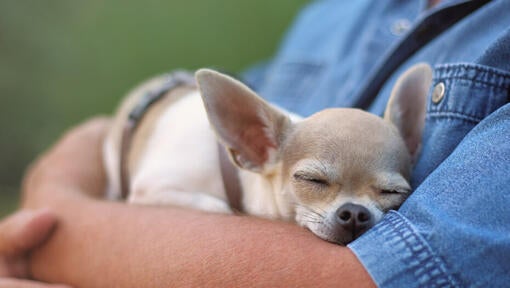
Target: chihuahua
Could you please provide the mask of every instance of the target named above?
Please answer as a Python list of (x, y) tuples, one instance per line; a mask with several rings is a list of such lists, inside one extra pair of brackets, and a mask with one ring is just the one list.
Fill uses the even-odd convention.
[[(210, 69), (201, 69), (195, 73), (197, 88), (192, 85), (182, 85), (164, 92), (162, 98), (146, 111), (131, 138), (125, 161), (129, 177), (127, 201), (135, 204), (172, 205), (228, 214), (234, 212), (227, 198), (228, 177), (222, 177), (217, 143), (224, 147), (235, 169), (241, 192), (241, 206), (245, 213), (266, 218), (293, 221), (307, 228), (322, 239), (344, 245), (355, 239), (379, 221), (388, 210), (398, 208), (411, 192), (410, 179), (412, 164), (420, 149), (421, 135), (425, 119), (426, 101), (432, 73), (428, 64), (418, 64), (409, 69), (396, 82), (382, 118), (358, 109), (342, 108), (326, 109), (304, 119), (268, 103), (238, 80)], [(123, 129), (130, 113), (146, 94), (164, 84), (166, 77), (158, 77), (143, 84), (130, 93), (120, 108), (104, 144), (104, 158), (109, 181), (108, 198), (120, 198), (122, 186), (121, 167)]]

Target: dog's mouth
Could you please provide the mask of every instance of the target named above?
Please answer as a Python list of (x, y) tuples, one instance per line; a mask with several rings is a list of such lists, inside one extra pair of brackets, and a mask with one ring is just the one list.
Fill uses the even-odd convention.
[(354, 231), (345, 229), (336, 225), (329, 225), (325, 223), (321, 225), (312, 225), (308, 224), (304, 226), (310, 230), (310, 231), (320, 238), (326, 241), (337, 244), (342, 245), (346, 245), (350, 243), (359, 237), (372, 227), (370, 226), (360, 230)]
[(325, 213), (314, 212), (302, 215), (297, 219), (299, 224), (305, 227), (317, 236), (322, 239), (329, 242), (341, 245), (346, 245), (353, 241), (359, 237), (372, 227), (374, 226), (375, 222), (373, 217), (363, 223), (363, 225), (351, 223), (346, 223), (345, 218), (348, 217), (344, 215), (344, 220), (337, 218), (339, 217), (335, 212), (333, 216), (328, 215)]

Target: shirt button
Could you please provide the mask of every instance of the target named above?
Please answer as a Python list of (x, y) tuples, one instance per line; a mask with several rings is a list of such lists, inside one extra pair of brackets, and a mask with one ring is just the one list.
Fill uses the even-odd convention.
[(409, 20), (405, 19), (399, 19), (392, 25), (391, 30), (390, 28), (392, 34), (396, 36), (400, 36), (402, 35), (409, 30), (411, 26), (411, 22)]
[(437, 104), (444, 98), (445, 90), (445, 85), (443, 82), (439, 82), (441, 83), (436, 84), (433, 91), (432, 96), (432, 102), (436, 104)]

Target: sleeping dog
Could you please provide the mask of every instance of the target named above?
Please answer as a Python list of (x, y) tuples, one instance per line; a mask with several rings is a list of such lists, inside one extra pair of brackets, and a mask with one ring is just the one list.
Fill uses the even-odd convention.
[(419, 151), (425, 116), (426, 99), (431, 79), (431, 68), (425, 64), (418, 64), (409, 70), (397, 81), (382, 118), (357, 109), (341, 108), (326, 109), (304, 119), (268, 103), (238, 80), (213, 70), (203, 69), (195, 73), (195, 80), (176, 81), (176, 76), (161, 76), (144, 83), (128, 95), (119, 109), (104, 146), (104, 158), (109, 180), (108, 196), (114, 200), (125, 196), (130, 204), (171, 205), (223, 213), (241, 210), (247, 214), (273, 219), (292, 221), (307, 228), (322, 239), (344, 245), (352, 241), (380, 220), (388, 210), (397, 208), (406, 198), (411, 190), (409, 182), (413, 160)]

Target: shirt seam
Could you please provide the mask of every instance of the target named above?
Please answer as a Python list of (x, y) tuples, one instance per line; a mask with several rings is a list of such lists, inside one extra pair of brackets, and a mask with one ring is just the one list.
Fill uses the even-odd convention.
[(464, 120), (475, 123), (476, 124), (480, 122), (483, 118), (473, 116), (457, 112), (430, 112), (430, 110), (427, 114), (427, 118), (442, 118), (459, 119)]
[(439, 64), (435, 65), (434, 70), (440, 73), (447, 73), (453, 71), (457, 73), (459, 69), (470, 70), (475, 70), (481, 72), (486, 72), (491, 74), (494, 76), (503, 78), (510, 79), (510, 73), (504, 70), (499, 69), (494, 67), (482, 65), (475, 63), (465, 63), (461, 62), (459, 63), (453, 63)]
[[(506, 90), (510, 87), (510, 83), (495, 83), (495, 82), (479, 80), (463, 76), (439, 76), (435, 78), (434, 77), (435, 83), (448, 80), (462, 80), (469, 81), (469, 83), (477, 84), (481, 84), (485, 86), (479, 86), (477, 87), (488, 88), (493, 88), (497, 90)], [(458, 83), (461, 84), (463, 83)]]
[[(446, 264), (435, 254), (426, 240), (417, 232), (409, 221), (399, 213), (394, 211), (390, 211), (388, 219), (390, 225), (398, 236), (401, 239), (412, 254), (411, 258), (418, 261), (420, 265), (416, 265), (412, 269), (413, 273), (420, 284), (421, 285), (438, 285), (439, 283), (431, 281), (442, 279), (445, 279), (453, 287), (460, 287), (457, 280), (447, 272)], [(426, 265), (427, 262), (436, 264), (432, 266), (438, 268), (439, 275), (431, 275), (435, 269), (427, 268)], [(420, 253), (424, 253), (426, 255), (421, 259), (416, 259)], [(427, 280), (420, 279), (425, 276), (429, 276)], [(413, 244), (412, 242), (419, 243), (420, 245)]]

